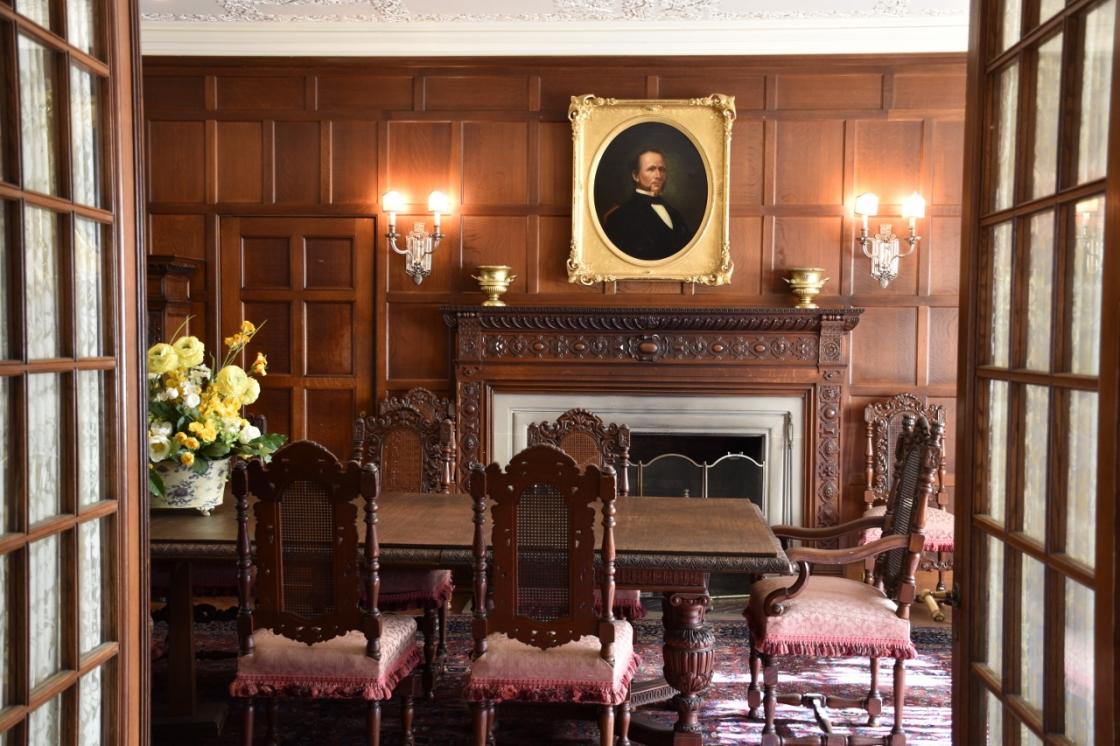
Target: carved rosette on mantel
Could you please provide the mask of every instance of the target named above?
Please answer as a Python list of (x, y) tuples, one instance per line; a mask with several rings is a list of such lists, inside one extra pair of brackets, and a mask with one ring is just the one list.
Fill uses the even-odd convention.
[(803, 483), (810, 486), (802, 514), (820, 526), (838, 523), (842, 478), (841, 438), (846, 397), (848, 334), (857, 324), (863, 308), (717, 308), (509, 307), (445, 306), (441, 310), (454, 335), (453, 349), (459, 446), (459, 477), (464, 486), (469, 464), (489, 460), (490, 435), (488, 404), (493, 391), (572, 392), (713, 395), (803, 395), (810, 416), (805, 433), (807, 461)]

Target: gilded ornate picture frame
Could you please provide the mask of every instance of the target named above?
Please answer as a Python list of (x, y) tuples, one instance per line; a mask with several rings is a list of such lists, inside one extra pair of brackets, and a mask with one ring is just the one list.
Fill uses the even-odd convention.
[(663, 280), (715, 285), (729, 284), (732, 272), (729, 239), (729, 180), (732, 126), (736, 115), (734, 97), (716, 93), (703, 98), (670, 100), (601, 98), (593, 95), (572, 96), (569, 114), (573, 132), (573, 190), (571, 250), (567, 266), (569, 282), (588, 285), (619, 280)]

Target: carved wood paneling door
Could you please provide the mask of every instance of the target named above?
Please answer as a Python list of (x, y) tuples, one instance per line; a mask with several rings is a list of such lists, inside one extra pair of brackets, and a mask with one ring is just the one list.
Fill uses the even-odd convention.
[(1117, 0), (973, 0), (966, 162), (980, 166), (967, 172), (962, 258), (961, 407), (958, 472), (963, 489), (957, 492), (957, 574), (964, 596), (957, 616), (954, 667), (954, 742), (962, 744), (1113, 744), (1117, 742), (1116, 570), (1117, 441), (1120, 334), (1120, 102), (1117, 92)]
[(250, 356), (262, 351), (268, 358), (268, 374), (262, 381), (261, 397), (247, 410), (266, 415), (269, 430), (286, 434), (292, 440), (307, 438), (318, 441), (344, 460), (349, 452), (352, 421), (360, 410), (373, 411), (373, 220), (364, 218), (221, 218), (221, 275), (222, 331), (228, 335), (245, 319), (264, 325), (247, 350)]

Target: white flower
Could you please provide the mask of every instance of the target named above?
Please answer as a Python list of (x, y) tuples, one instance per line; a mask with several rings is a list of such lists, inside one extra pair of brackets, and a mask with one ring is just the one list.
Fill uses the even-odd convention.
[(253, 440), (261, 436), (261, 431), (256, 427), (252, 425), (248, 425), (242, 429), (238, 438), (239, 442), (243, 444), (247, 444)]
[(166, 436), (160, 435), (153, 435), (149, 437), (149, 457), (152, 462), (159, 462), (169, 457), (171, 452), (172, 446), (171, 442)]
[(184, 402), (187, 407), (196, 408), (198, 407), (201, 401), (200, 396), (196, 393), (186, 393), (184, 397)]
[(150, 435), (161, 436), (166, 438), (170, 437), (174, 429), (171, 423), (166, 421), (158, 421), (151, 424), (149, 428)]
[(173, 387), (170, 387), (165, 390), (165, 398), (168, 400), (173, 400), (179, 397), (179, 390)]

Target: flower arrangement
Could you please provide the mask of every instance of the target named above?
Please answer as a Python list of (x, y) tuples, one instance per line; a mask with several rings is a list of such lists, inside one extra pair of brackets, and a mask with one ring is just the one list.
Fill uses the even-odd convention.
[(212, 369), (205, 364), (205, 345), (194, 336), (178, 336), (178, 329), (171, 343), (156, 343), (147, 352), (149, 406), (148, 411), (149, 486), (153, 495), (164, 496), (163, 480), (155, 465), (172, 460), (202, 475), (213, 461), (234, 457), (267, 457), (284, 443), (286, 436), (274, 433), (264, 434), (241, 415), (242, 407), (257, 401), (261, 386), (254, 376), (267, 376), (267, 358), (259, 352), (248, 372), (232, 363), (259, 330), (252, 322), (243, 321), (238, 331), (223, 341), (229, 349), (224, 359), (213, 376)]

